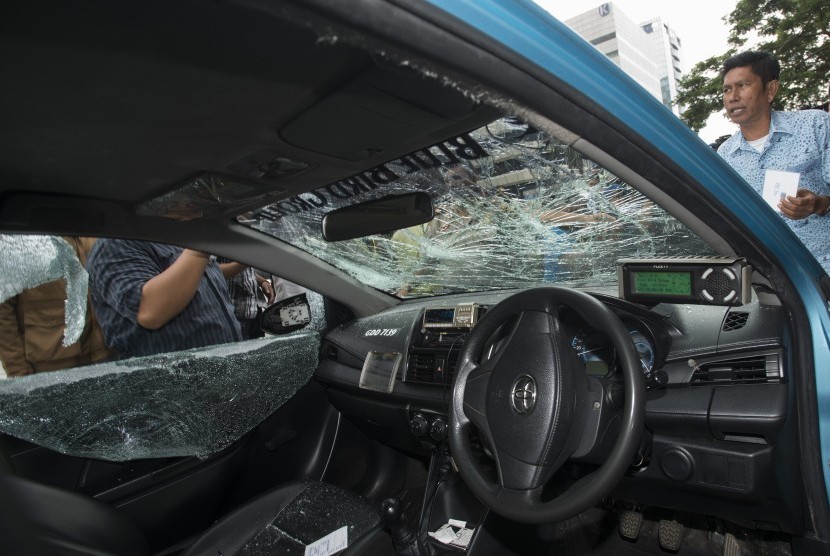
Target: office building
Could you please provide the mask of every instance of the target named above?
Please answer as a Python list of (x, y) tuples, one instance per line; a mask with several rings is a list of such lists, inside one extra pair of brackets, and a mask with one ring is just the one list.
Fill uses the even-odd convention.
[(679, 109), (671, 104), (677, 93), (677, 83), (682, 71), (681, 41), (674, 31), (658, 17), (641, 23), (636, 23), (619, 9), (613, 2), (608, 2), (567, 20), (566, 24), (592, 44), (648, 91), (679, 115)]

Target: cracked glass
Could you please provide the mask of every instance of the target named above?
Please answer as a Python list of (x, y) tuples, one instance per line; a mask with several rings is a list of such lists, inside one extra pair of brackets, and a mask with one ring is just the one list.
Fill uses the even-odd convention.
[(1, 263), (3, 279), (0, 283), (0, 304), (7, 305), (25, 291), (43, 286), (62, 279), (65, 299), (63, 321), (64, 327), (61, 341), (62, 347), (67, 347), (78, 341), (83, 331), (86, 315), (88, 283), (88, 275), (76, 251), (77, 241), (73, 238), (66, 239), (58, 236), (28, 235), (0, 235), (0, 250), (3, 254)]
[(114, 461), (181, 456), (206, 456), (224, 450), (270, 415), (311, 379), (317, 364), (318, 332), (301, 331), (294, 334), (105, 363), (47, 373), (42, 373), (0, 382), (0, 431), (68, 455)]
[(266, 526), (244, 545), (240, 552), (241, 556), (263, 556), (275, 554), (303, 556), (309, 554), (307, 547), (316, 541), (341, 528), (345, 528), (345, 536), (349, 546), (379, 523), (379, 514), (373, 504), (349, 491), (323, 483), (310, 482), (303, 485), (301, 492)]
[[(561, 142), (555, 136), (516, 117), (505, 117), (472, 131), (409, 154), (362, 173), (270, 205), (239, 217), (239, 221), (290, 243), (330, 263), (367, 285), (403, 298), (551, 285), (579, 287), (616, 287), (617, 261), (623, 258), (689, 257), (715, 255), (711, 248), (668, 213), (612, 173)], [(322, 216), (331, 210), (377, 198), (422, 190), (434, 200), (435, 218), (428, 223), (388, 233), (335, 242), (322, 240), (320, 229)]]
[(88, 274), (84, 266), (96, 240), (92, 238), (31, 235), (1, 235), (3, 277), (0, 287), (0, 359), (8, 379), (0, 381), (0, 432), (67, 455), (115, 462), (142, 459), (208, 455), (223, 451), (273, 413), (310, 380), (318, 363), (319, 333), (326, 326), (323, 296), (277, 278), (273, 281), (278, 300), (305, 290), (311, 322), (294, 333), (120, 360), (106, 345), (104, 334), (91, 305)]

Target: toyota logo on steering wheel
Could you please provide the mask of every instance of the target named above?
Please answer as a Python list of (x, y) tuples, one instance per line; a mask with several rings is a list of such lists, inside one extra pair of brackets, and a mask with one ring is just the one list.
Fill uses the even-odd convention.
[(520, 415), (526, 415), (532, 411), (536, 401), (536, 384), (534, 379), (527, 375), (520, 375), (514, 382), (511, 391), (511, 399), (513, 410)]

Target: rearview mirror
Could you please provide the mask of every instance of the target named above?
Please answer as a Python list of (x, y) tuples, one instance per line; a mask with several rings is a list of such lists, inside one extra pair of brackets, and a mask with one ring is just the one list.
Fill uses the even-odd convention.
[(322, 235), (326, 241), (338, 241), (394, 231), (431, 221), (434, 217), (434, 209), (431, 197), (422, 191), (385, 197), (332, 211), (325, 215), (322, 220)]

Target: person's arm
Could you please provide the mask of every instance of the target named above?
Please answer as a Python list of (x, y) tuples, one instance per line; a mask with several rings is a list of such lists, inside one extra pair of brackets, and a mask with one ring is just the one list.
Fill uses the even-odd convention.
[[(803, 219), (815, 214), (822, 216), (828, 216), (830, 205), (830, 197), (826, 195), (821, 195), (806, 189), (799, 189), (795, 197), (789, 195), (779, 203), (779, 208), (784, 216), (793, 219)], [(830, 115), (811, 111), (815, 115), (816, 141), (817, 152), (819, 153), (820, 173), (820, 179), (826, 187), (830, 186)]]
[(815, 214), (826, 215), (830, 204), (830, 197), (823, 195), (819, 195), (809, 190), (802, 189), (797, 191), (796, 197), (788, 196), (779, 203), (779, 207), (783, 215), (794, 220), (803, 219)]
[[(234, 261), (227, 262), (219, 263), (219, 266), (225, 278), (229, 279), (244, 271), (248, 266)], [(254, 276), (260, 289), (261, 289), (265, 296), (269, 305), (274, 302), (275, 292), (271, 284), (266, 278), (254, 273)]]
[(245, 270), (248, 266), (238, 262), (232, 261), (230, 262), (225, 262), (219, 263), (219, 267), (222, 272), (223, 276), (227, 279), (232, 278)]
[(162, 327), (184, 310), (195, 295), (205, 270), (210, 262), (210, 258), (208, 254), (186, 248), (172, 265), (145, 283), (141, 291), (141, 299), (136, 319), (139, 325), (148, 329), (157, 329)]
[(276, 293), (270, 281), (266, 278), (258, 274), (254, 274), (254, 275), (261, 290), (265, 295), (266, 299), (268, 305), (270, 305), (275, 301)]
[(16, 296), (0, 304), (0, 359), (8, 377), (28, 375), (35, 371), (26, 359), (23, 336), (18, 321), (16, 308), (18, 297)]

